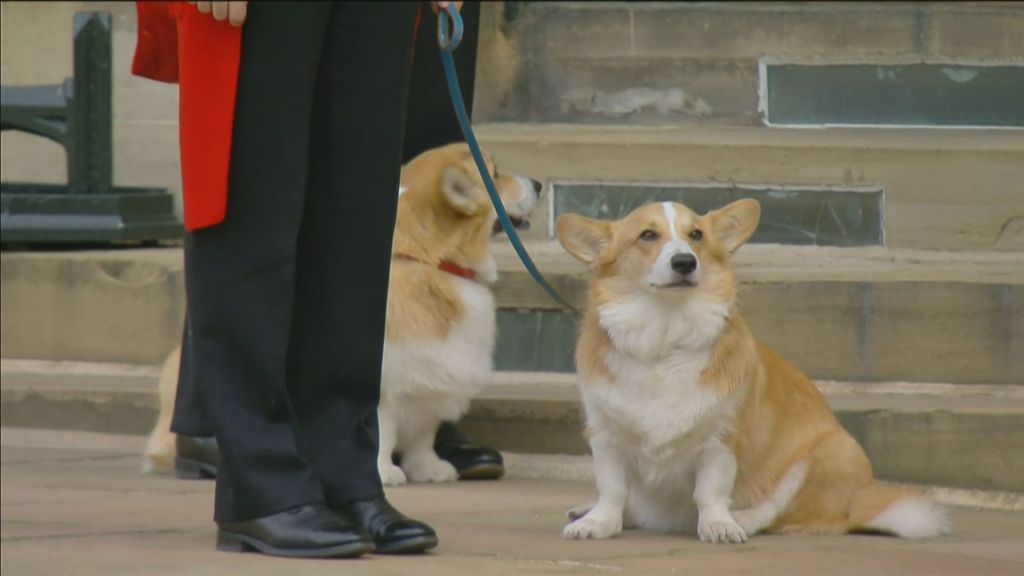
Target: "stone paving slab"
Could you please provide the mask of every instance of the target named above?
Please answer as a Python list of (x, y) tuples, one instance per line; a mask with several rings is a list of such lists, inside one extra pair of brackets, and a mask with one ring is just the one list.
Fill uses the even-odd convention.
[[(1017, 492), (1024, 498), (1024, 435), (1024, 386), (1016, 385), (885, 382), (879, 383), (818, 381), (819, 386), (841, 422), (865, 448), (880, 478), (894, 481), (945, 485), (959, 489)], [(156, 367), (0, 359), (0, 415), (7, 426), (40, 429), (57, 429), (140, 435), (148, 434), (157, 416)], [(498, 371), (494, 383), (480, 392), (461, 425), (472, 438), (506, 452), (533, 454), (585, 454), (589, 452), (582, 430), (583, 416), (573, 374)]]
[(688, 574), (712, 571), (717, 575), (825, 574), (832, 575), (1010, 575), (1024, 572), (1024, 513), (953, 509), (954, 535), (933, 541), (908, 541), (866, 536), (822, 537), (762, 536), (738, 547), (700, 544), (691, 537), (655, 535), (630, 531), (609, 541), (567, 542), (558, 537), (566, 509), (594, 496), (591, 483), (510, 477), (496, 482), (408, 486), (389, 490), (389, 496), (401, 510), (434, 524), (441, 538), (441, 546), (427, 556), (397, 557), (372, 556), (358, 560), (284, 560), (257, 555), (220, 553), (213, 549), (212, 483), (139, 475), (137, 454), (143, 439), (123, 436), (4, 428), (2, 436), (0, 530), (2, 534), (2, 568), (4, 575), (188, 575), (353, 574), (372, 576), (398, 575), (627, 574)]

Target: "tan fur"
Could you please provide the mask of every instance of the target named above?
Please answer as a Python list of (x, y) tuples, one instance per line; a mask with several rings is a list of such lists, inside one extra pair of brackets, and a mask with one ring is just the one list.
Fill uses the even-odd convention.
[[(416, 157), (403, 167), (401, 185), (405, 189), (398, 206), (392, 253), (391, 279), (388, 302), (387, 336), (389, 340), (432, 338), (444, 339), (450, 326), (462, 317), (463, 312), (455, 287), (455, 279), (449, 274), (436, 268), (439, 263), (446, 260), (467, 268), (472, 268), (488, 257), (487, 246), (491, 236), (491, 206), (482, 181), (467, 146), (461, 142), (431, 150)], [(450, 170), (454, 170), (474, 186), (468, 192), (473, 201), (474, 210), (463, 212), (455, 210), (439, 198), (443, 175)], [(497, 174), (493, 161), (485, 153), (485, 160), (501, 196), (517, 184), (514, 177)]]
[[(723, 398), (742, 395), (722, 442), (735, 456), (737, 470), (732, 496), (733, 509), (753, 508), (771, 495), (789, 470), (802, 460), (807, 462), (807, 475), (792, 500), (764, 532), (838, 533), (865, 530), (870, 522), (897, 501), (922, 497), (907, 489), (883, 487), (874, 482), (870, 461), (855, 440), (842, 428), (814, 384), (799, 369), (756, 340), (735, 303), (737, 282), (729, 263), (730, 255), (753, 234), (761, 211), (756, 202), (747, 199), (701, 217), (680, 205), (675, 205), (678, 235), (687, 241), (702, 266), (699, 287), (689, 288), (691, 298), (703, 297), (729, 305), (729, 316), (713, 343), (710, 357), (701, 373), (699, 385)], [(616, 382), (605, 360), (615, 345), (599, 321), (599, 310), (636, 292), (669, 236), (663, 205), (653, 204), (640, 208), (617, 222), (604, 222), (573, 215), (563, 215), (557, 222), (558, 236), (566, 250), (592, 267), (593, 277), (577, 350), (577, 365), (584, 388), (588, 382)], [(658, 234), (658, 241), (643, 241), (644, 230)], [(703, 239), (695, 241), (687, 235), (696, 228), (703, 232)]]
[[(494, 300), (489, 285), (497, 279), (497, 266), (489, 248), (495, 229), (496, 214), (468, 147), (463, 143), (426, 151), (403, 168), (393, 251), (379, 413), (380, 443), (378, 469), (385, 486), (410, 482), (443, 482), (458, 479), (458, 471), (433, 451), (435, 431), (443, 420), (456, 420), (465, 412), (472, 397), (492, 379), (495, 330)], [(502, 175), (485, 153), (485, 163), (512, 221), (525, 221), (539, 196), (537, 183), (528, 179)], [(452, 266), (471, 271), (471, 280)], [(393, 463), (392, 456), (400, 455), (400, 465)]]
[(149, 437), (143, 458), (142, 472), (149, 474), (169, 474), (173, 472), (176, 451), (175, 444), (176, 436), (169, 430), (173, 413), (180, 361), (181, 347), (179, 346), (168, 355), (162, 367), (158, 383), (159, 409), (158, 419)]
[(391, 284), (388, 297), (388, 313), (386, 329), (386, 337), (390, 340), (413, 339), (442, 339), (446, 337), (452, 322), (462, 318), (464, 310), (451, 275), (440, 270), (435, 266), (428, 266), (418, 261), (399, 259), (393, 259), (391, 266)]

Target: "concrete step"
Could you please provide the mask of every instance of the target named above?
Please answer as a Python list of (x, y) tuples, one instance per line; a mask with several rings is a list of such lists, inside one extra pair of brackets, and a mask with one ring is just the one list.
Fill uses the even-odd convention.
[[(996, 252), (953, 252), (749, 245), (736, 254), (742, 308), (757, 335), (817, 378), (860, 381), (906, 380), (969, 383), (1024, 383), (1024, 254)], [(149, 250), (3, 253), (1, 257), (0, 328), (5, 357), (156, 365), (180, 340), (184, 303), (181, 249), (166, 248)], [(502, 276), (495, 289), (500, 310), (497, 363), (500, 369), (572, 372), (576, 327), (573, 315), (560, 311), (529, 278), (502, 238), (495, 245)], [(548, 278), (576, 307), (584, 306), (587, 282), (586, 271), (554, 242), (530, 242), (529, 249)]]
[[(1019, 462), (1024, 453), (1024, 389), (1011, 386), (963, 386), (946, 384), (894, 383), (850, 383), (818, 381), (819, 387), (843, 425), (865, 448), (879, 477), (883, 479), (971, 488), (1024, 491), (1024, 466)], [(573, 375), (502, 372), (474, 403), (462, 426), (476, 441), (493, 444), (512, 452), (582, 454), (589, 452), (582, 434), (583, 416)]]
[[(881, 194), (881, 205), (872, 212), (866, 204), (840, 220), (845, 227), (868, 226), (870, 218), (881, 219), (881, 242), (885, 247), (954, 251), (1024, 251), (1024, 131), (857, 128), (797, 129), (703, 126), (671, 127), (588, 126), (560, 124), (481, 124), (475, 131), (504, 171), (525, 174), (550, 183), (548, 200), (534, 215), (535, 226), (527, 236), (535, 240), (553, 237), (552, 220), (563, 211), (595, 210), (604, 217), (616, 217), (636, 203), (635, 195), (644, 200), (709, 199), (710, 205), (721, 205), (739, 196), (757, 197), (767, 204), (785, 197), (773, 216), (811, 236), (830, 221), (821, 218), (839, 207), (836, 197), (858, 193)], [(601, 193), (588, 200), (580, 185), (601, 185)]]
[[(945, 253), (913, 250), (857, 249), (748, 245), (736, 253), (735, 264), (740, 282), (739, 306), (758, 337), (816, 378), (864, 381), (896, 380), (1024, 384), (1024, 253)], [(500, 310), (497, 364), (500, 369), (573, 371), (576, 319), (558, 306), (531, 280), (508, 245), (496, 249), (503, 276), (496, 290)], [(588, 272), (554, 242), (531, 243), (528, 249), (553, 285), (579, 309), (585, 306)]]
[(763, 121), (761, 62), (870, 64), (953, 63), (1021, 63), (1017, 40), (1024, 32), (1024, 10), (1015, 3), (763, 2), (702, 3), (636, 2), (505, 2), (505, 6), (487, 4), (482, 21), (481, 62), (482, 95), (475, 111), (478, 120), (507, 121), (655, 124), (676, 123), (759, 124)]
[[(887, 383), (818, 383), (842, 423), (865, 447), (881, 479), (983, 490), (1024, 491), (1024, 410), (1024, 389), (1015, 386)], [(43, 362), (5, 359), (0, 364), (0, 405), (4, 426), (129, 434), (147, 434), (156, 418), (156, 367)], [(572, 375), (551, 373), (498, 373), (495, 381), (474, 402), (461, 427), (477, 441), (511, 452), (533, 454), (586, 454), (588, 450), (582, 435), (582, 411)]]
[(153, 249), (91, 250), (52, 252), (3, 252), (0, 256), (0, 339), (5, 357), (76, 361), (157, 364), (180, 342), (185, 312), (183, 257), (182, 248), (157, 248)]

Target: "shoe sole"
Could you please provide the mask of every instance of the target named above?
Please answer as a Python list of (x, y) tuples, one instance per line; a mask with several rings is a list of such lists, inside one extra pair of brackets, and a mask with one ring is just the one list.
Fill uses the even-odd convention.
[(459, 471), (459, 480), (491, 480), (501, 478), (505, 473), (505, 469), (503, 465), (493, 464), (484, 464), (466, 468)]
[(291, 549), (272, 546), (260, 540), (244, 534), (218, 530), (216, 548), (221, 551), (230, 552), (247, 552), (254, 551), (273, 556), (303, 558), (353, 558), (375, 551), (373, 543), (358, 541), (347, 544), (322, 548), (302, 549)]
[(174, 466), (176, 476), (181, 479), (197, 480), (206, 479), (216, 479), (217, 475), (217, 467), (207, 463), (199, 461), (181, 458), (175, 458)]
[(419, 536), (397, 541), (381, 546), (377, 546), (376, 551), (377, 554), (407, 554), (423, 552), (436, 547), (438, 544), (438, 540), (436, 536)]

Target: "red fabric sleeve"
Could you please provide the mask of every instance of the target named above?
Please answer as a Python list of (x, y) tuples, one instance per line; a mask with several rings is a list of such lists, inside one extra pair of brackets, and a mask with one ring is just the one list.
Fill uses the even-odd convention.
[(183, 199), (186, 229), (193, 230), (217, 224), (224, 219), (227, 205), (228, 181), (233, 123), (241, 47), (241, 29), (224, 22), (219, 22), (188, 5), (182, 3), (178, 29), (178, 52), (180, 95), (180, 137)]
[(132, 66), (132, 74), (154, 80), (173, 83), (178, 81), (178, 48), (177, 15), (179, 9), (178, 2), (162, 2), (136, 1), (137, 19), (137, 41)]

